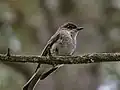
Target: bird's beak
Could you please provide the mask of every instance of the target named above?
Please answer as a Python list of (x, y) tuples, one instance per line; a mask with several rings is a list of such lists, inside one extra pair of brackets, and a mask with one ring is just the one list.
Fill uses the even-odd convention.
[(83, 29), (85, 28), (83, 27), (79, 27), (78, 26), (77, 31), (79, 31)]

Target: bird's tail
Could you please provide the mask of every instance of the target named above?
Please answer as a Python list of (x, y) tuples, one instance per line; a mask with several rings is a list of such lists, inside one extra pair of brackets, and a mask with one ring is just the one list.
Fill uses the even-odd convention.
[(39, 63), (35, 71), (36, 73), (39, 67), (40, 69), (40, 63)]
[(40, 80), (43, 80), (44, 79), (53, 72), (55, 71), (60, 67), (64, 65), (65, 64), (60, 64), (62, 65), (58, 65), (52, 68), (48, 71), (42, 74), (40, 78)]
[(39, 80), (43, 80), (44, 79), (53, 72), (57, 70), (59, 67), (63, 66), (63, 64), (59, 65), (58, 65), (54, 67), (53, 67), (49, 70), (46, 72), (42, 74), (39, 67), (37, 70), (27, 83), (24, 85), (22, 90), (34, 90), (34, 88)]
[(29, 80), (23, 87), (22, 90), (34, 90), (34, 88), (39, 80), (39, 79), (41, 75), (40, 68), (37, 69), (37, 70)]

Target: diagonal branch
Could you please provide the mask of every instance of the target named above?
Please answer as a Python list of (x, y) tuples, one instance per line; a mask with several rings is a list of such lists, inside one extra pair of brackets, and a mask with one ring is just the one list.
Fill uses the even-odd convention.
[(8, 56), (1, 54), (0, 55), (0, 61), (3, 62), (16, 62), (27, 63), (25, 62), (34, 63), (49, 64), (84, 64), (93, 63), (108, 62), (116, 61), (120, 61), (120, 53), (97, 53), (93, 54), (89, 54), (77, 56), (65, 56), (51, 57), (47, 57), (41, 56), (43, 57), (37, 56), (29, 55), (31, 56), (26, 55), (22, 56), (24, 55), (12, 55)]

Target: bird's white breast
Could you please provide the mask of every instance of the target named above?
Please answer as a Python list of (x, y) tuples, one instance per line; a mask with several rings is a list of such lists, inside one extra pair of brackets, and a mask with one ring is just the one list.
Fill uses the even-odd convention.
[[(52, 54), (53, 52), (53, 55), (57, 55), (61, 56), (66, 55), (71, 55), (74, 51), (76, 47), (76, 38), (72, 38), (70, 32), (64, 30), (64, 31), (60, 33), (61, 35), (60, 39), (58, 39), (56, 43), (53, 44), (51, 51)], [(58, 52), (57, 54), (55, 49), (57, 48)]]

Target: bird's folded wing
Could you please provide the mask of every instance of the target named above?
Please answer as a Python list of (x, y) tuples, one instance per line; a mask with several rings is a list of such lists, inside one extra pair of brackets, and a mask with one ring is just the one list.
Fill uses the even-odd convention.
[(41, 56), (47, 56), (48, 52), (49, 53), (52, 46), (60, 37), (60, 33), (55, 33), (50, 39), (47, 43), (47, 44), (43, 50), (41, 54)]
[[(47, 43), (47, 44), (43, 50), (41, 54), (41, 56), (45, 56), (49, 55), (50, 57), (51, 52), (50, 54), (50, 50), (52, 46), (60, 37), (60, 33), (58, 33), (56, 32), (50, 39)], [(36, 72), (40, 66), (40, 63), (39, 63), (35, 71)]]

